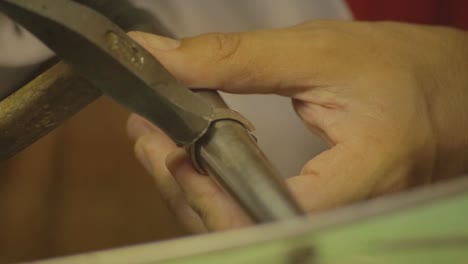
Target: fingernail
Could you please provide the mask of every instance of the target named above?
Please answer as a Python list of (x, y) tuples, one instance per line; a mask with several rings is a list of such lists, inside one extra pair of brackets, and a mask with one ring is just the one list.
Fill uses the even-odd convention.
[(150, 48), (162, 50), (171, 50), (176, 49), (180, 46), (181, 42), (178, 40), (165, 37), (161, 36), (144, 33), (132, 33), (131, 36), (133, 38), (142, 45), (146, 47), (146, 48)]

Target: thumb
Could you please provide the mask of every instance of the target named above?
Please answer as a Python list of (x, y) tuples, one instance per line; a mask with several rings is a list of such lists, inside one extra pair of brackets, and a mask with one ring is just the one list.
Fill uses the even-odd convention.
[[(149, 51), (178, 79), (191, 88), (212, 88), (231, 93), (273, 93), (291, 96), (294, 89), (287, 88), (309, 87), (312, 83), (308, 76), (318, 76), (311, 67), (311, 61), (325, 61), (317, 57), (324, 56), (310, 47), (312, 43), (299, 38), (295, 38), (294, 31), (282, 30), (271, 30), (237, 33), (210, 33), (178, 41), (142, 32), (130, 32), (129, 35)], [(308, 58), (303, 58), (305, 53)], [(326, 68), (321, 65), (321, 69)]]
[(400, 191), (408, 187), (408, 183), (403, 176), (411, 172), (409, 164), (397, 159), (394, 152), (390, 148), (377, 145), (368, 139), (361, 139), (354, 142), (339, 143), (315, 157), (305, 164), (300, 175), (288, 178), (287, 182), (290, 189), (304, 210), (310, 212), (328, 209), (389, 193)]

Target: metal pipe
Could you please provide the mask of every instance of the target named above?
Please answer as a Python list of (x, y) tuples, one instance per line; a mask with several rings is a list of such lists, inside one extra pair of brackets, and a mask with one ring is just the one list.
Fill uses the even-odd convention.
[(20, 151), (51, 131), (100, 96), (101, 92), (86, 80), (75, 74), (71, 67), (64, 63), (60, 62), (0, 102), (0, 161), (8, 158)]
[[(236, 199), (254, 221), (261, 223), (290, 218), (303, 214), (290, 194), (280, 174), (262, 152), (250, 132), (241, 124), (232, 120), (221, 120), (214, 123), (197, 145), (197, 154), (202, 167), (206, 171)], [(217, 92), (201, 91), (201, 96), (217, 107), (228, 107)]]

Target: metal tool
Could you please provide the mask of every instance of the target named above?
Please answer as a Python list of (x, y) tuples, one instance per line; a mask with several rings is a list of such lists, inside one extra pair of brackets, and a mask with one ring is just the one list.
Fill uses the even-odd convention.
[[(2, 0), (0, 4), (0, 10), (29, 30), (53, 50), (79, 74), (91, 84), (129, 109), (145, 117), (163, 130), (179, 145), (188, 149), (197, 168), (210, 174), (235, 198), (255, 221), (262, 222), (282, 219), (300, 215), (301, 211), (290, 195), (278, 172), (270, 163), (258, 147), (250, 132), (251, 126), (242, 116), (228, 108), (217, 93), (204, 91), (200, 94), (194, 93), (182, 85), (147, 51), (131, 39), (118, 27), (105, 17), (86, 7), (68, 0), (57, 1), (53, 0)], [(89, 93), (89, 86), (73, 73), (71, 69), (64, 69), (69, 89), (83, 89)], [(59, 103), (60, 99), (52, 102), (51, 109), (59, 109), (53, 105)], [(24, 145), (24, 143), (10, 149), (15, 152)], [(82, 105), (75, 107), (77, 111), (89, 101), (84, 100)], [(93, 94), (85, 98), (92, 99), (97, 95)], [(44, 133), (36, 129), (33, 133)], [(81, 84), (73, 87), (73, 82)], [(2, 108), (0, 103), (0, 113), (4, 112)]]

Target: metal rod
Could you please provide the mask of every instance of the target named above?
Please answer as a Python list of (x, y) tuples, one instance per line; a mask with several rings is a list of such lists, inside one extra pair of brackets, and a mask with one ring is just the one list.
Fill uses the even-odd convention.
[[(238, 201), (254, 221), (261, 223), (286, 219), (303, 214), (290, 194), (280, 174), (265, 156), (248, 130), (238, 122), (231, 120), (222, 120), (215, 122), (198, 144), (197, 151), (202, 167)], [(216, 107), (228, 108), (225, 102), (217, 92), (207, 91), (201, 91), (200, 95)]]
[(0, 102), (0, 161), (8, 158), (20, 151), (51, 131), (100, 96), (101, 92), (84, 79), (76, 75), (67, 64), (60, 62)]
[(0, 10), (27, 29), (51, 49), (63, 60), (73, 67), (74, 71), (82, 76), (108, 96), (130, 110), (146, 118), (163, 130), (178, 146), (187, 146), (193, 144), (209, 127), (213, 117), (213, 109), (200, 98), (177, 80), (146, 50), (133, 40), (120, 28), (104, 16), (87, 7), (71, 1), (41, 0), (1, 0), (0, 5)]

